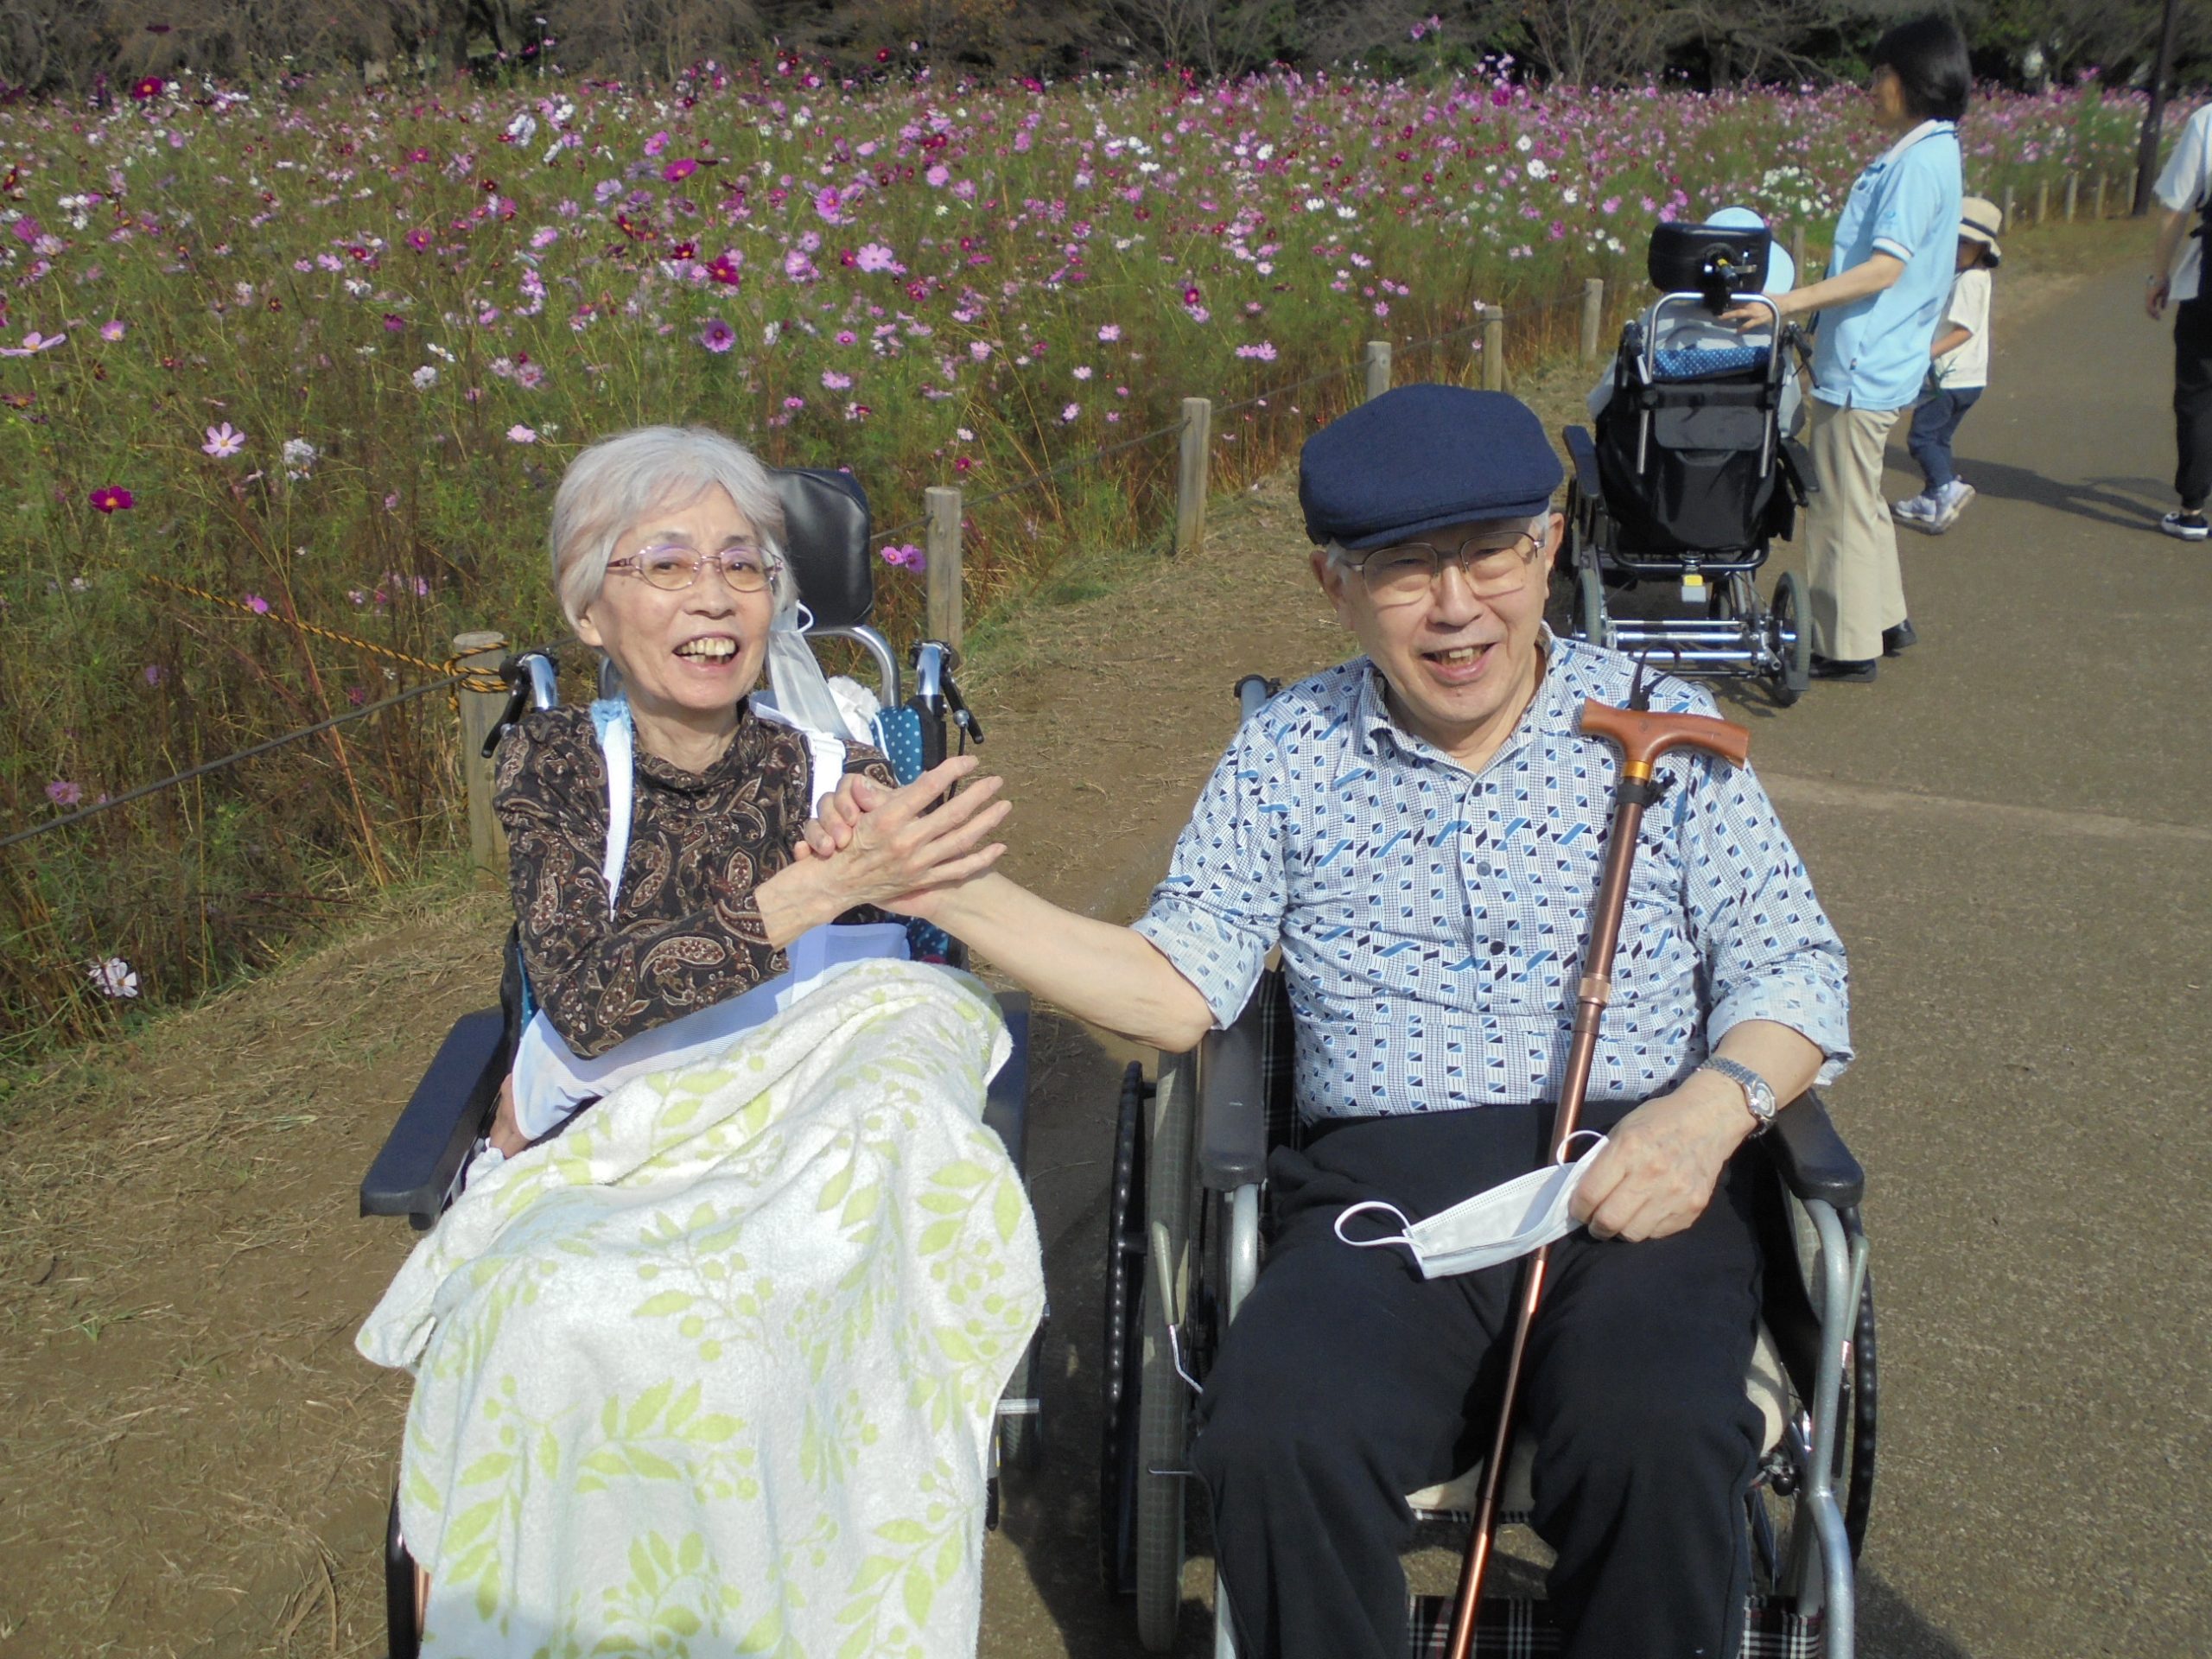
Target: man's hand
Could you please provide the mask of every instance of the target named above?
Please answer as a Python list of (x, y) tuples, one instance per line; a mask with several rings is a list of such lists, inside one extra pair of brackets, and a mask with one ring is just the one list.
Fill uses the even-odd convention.
[(1637, 1242), (1666, 1236), (1688, 1228), (1706, 1209), (1730, 1158), (1756, 1126), (1737, 1084), (1710, 1072), (1697, 1072), (1673, 1093), (1652, 1097), (1631, 1111), (1613, 1129), (1577, 1189), (1570, 1210), (1597, 1236)]
[(2146, 280), (2145, 307), (2147, 315), (2154, 321), (2161, 320), (2171, 296), (2171, 278), (2167, 276), (2156, 276)]

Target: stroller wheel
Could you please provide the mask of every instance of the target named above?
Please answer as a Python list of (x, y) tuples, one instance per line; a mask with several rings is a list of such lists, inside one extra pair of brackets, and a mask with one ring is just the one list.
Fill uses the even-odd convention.
[(1809, 632), (1805, 623), (1806, 609), (1802, 581), (1794, 571), (1781, 575), (1767, 617), (1768, 643), (1779, 664), (1778, 672), (1770, 677), (1771, 691), (1778, 705), (1787, 707), (1797, 701), (1809, 685), (1810, 668)]
[(1576, 619), (1578, 636), (1600, 646), (1610, 649), (1615, 641), (1612, 624), (1605, 607), (1602, 578), (1597, 569), (1586, 567), (1578, 572), (1578, 600)]

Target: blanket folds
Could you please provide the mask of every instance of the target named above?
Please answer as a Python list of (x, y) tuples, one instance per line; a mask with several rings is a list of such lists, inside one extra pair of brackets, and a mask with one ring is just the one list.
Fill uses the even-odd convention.
[(1044, 1307), (1034, 1220), (1010, 1160), (980, 1117), (985, 1087), (1009, 1047), (994, 1003), (978, 982), (944, 969), (875, 960), (857, 964), (710, 1061), (630, 1082), (556, 1138), (490, 1172), (417, 1247), (357, 1338), (366, 1358), (416, 1372), (401, 1467), (401, 1525), (433, 1586), (423, 1653), (480, 1659), (639, 1653), (851, 1659), (874, 1654), (968, 1659), (977, 1642), (987, 1452), (995, 1403)]

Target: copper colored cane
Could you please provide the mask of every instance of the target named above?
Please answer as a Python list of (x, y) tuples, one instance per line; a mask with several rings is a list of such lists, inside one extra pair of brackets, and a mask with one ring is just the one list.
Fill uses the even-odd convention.
[[(1746, 760), (1751, 734), (1742, 726), (1702, 715), (1654, 714), (1586, 701), (1580, 729), (1616, 744), (1622, 754), (1606, 859), (1576, 995), (1574, 1022), (1553, 1137), (1556, 1149), (1577, 1129), (1604, 1011), (1610, 999), (1611, 969), (1642, 817), (1661, 791), (1655, 785), (1655, 763), (1676, 748), (1696, 748), (1739, 766)], [(1467, 1659), (1472, 1649), (1476, 1612), (1492, 1546), (1502, 1478), (1510, 1442), (1517, 1389), (1529, 1329), (1542, 1294), (1549, 1253), (1548, 1246), (1535, 1252), (1525, 1272), (1496, 1430), (1484, 1471), (1477, 1516), (1456, 1597), (1448, 1659)]]

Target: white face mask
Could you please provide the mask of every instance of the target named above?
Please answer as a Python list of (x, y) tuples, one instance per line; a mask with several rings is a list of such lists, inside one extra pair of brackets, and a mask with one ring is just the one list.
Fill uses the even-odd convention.
[[(1570, 1203), (1594, 1153), (1605, 1144), (1605, 1136), (1586, 1129), (1570, 1137), (1561, 1152), (1586, 1135), (1596, 1144), (1573, 1161), (1551, 1164), (1474, 1195), (1416, 1224), (1408, 1223), (1402, 1211), (1382, 1201), (1367, 1201), (1347, 1207), (1334, 1224), (1340, 1241), (1356, 1247), (1403, 1246), (1411, 1252), (1426, 1279), (1458, 1274), (1511, 1262), (1561, 1237), (1581, 1224), (1570, 1215)], [(1382, 1211), (1398, 1217), (1402, 1233), (1372, 1239), (1352, 1239), (1344, 1235), (1344, 1223), (1365, 1211)]]

